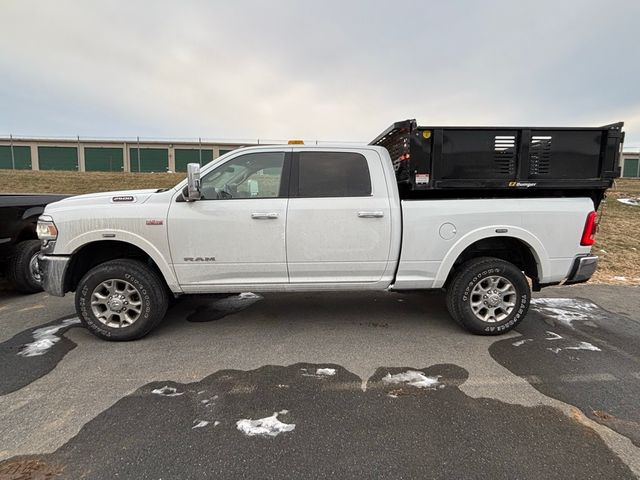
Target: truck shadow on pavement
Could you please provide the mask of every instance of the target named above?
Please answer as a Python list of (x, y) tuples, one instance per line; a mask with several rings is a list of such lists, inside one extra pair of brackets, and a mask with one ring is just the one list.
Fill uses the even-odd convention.
[(630, 439), (636, 446), (640, 446), (640, 331), (635, 321), (607, 311), (588, 300), (577, 298), (534, 298), (526, 320), (516, 328), (522, 337), (499, 340), (490, 346), (489, 352), (493, 359), (516, 375), (523, 378), (544, 395), (577, 407), (591, 419), (614, 430)]
[(337, 475), (342, 478), (635, 478), (631, 472), (594, 431), (550, 406), (524, 407), (486, 398), (470, 398), (458, 388), (468, 379), (467, 371), (453, 364), (439, 364), (420, 369), (405, 367), (379, 367), (363, 392), (361, 379), (338, 365), (301, 363), (288, 366), (264, 366), (252, 371), (221, 370), (195, 383), (183, 384), (166, 381), (149, 383), (121, 400), (86, 424), (78, 434), (50, 455), (15, 457), (0, 464), (0, 479), (4, 472), (19, 472), (22, 465), (39, 465), (62, 473), (61, 478), (323, 478)]

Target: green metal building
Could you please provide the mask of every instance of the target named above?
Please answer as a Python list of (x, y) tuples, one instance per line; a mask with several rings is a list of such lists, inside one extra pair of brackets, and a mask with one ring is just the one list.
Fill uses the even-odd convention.
[(625, 178), (640, 178), (640, 149), (639, 151), (633, 152), (634, 151), (623, 152), (622, 156), (622, 172), (621, 176)]
[(151, 172), (186, 171), (187, 163), (199, 163), (203, 165), (224, 154), (244, 146), (254, 145), (259, 142), (250, 143), (167, 141), (120, 140), (60, 139), (13, 137), (0, 137), (0, 169), (123, 172)]

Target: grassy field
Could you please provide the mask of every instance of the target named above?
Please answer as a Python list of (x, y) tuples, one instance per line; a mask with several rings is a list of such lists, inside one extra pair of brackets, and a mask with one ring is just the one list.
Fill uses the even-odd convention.
[(625, 205), (617, 200), (621, 198), (640, 198), (640, 179), (618, 179), (613, 189), (608, 192), (608, 196), (599, 209), (600, 217), (600, 223), (596, 237), (597, 241), (592, 251), (600, 257), (600, 264), (592, 282), (609, 283), (629, 285), (640, 285), (640, 206)]
[[(640, 197), (640, 180), (620, 179), (608, 194), (608, 199), (600, 206), (600, 222), (596, 245), (592, 251), (601, 257), (600, 266), (591, 282), (640, 285), (640, 206), (629, 206), (617, 201), (619, 198)], [(10, 193), (64, 193), (73, 194), (142, 188), (159, 188), (173, 186), (185, 177), (185, 173), (110, 173), (88, 172), (44, 172), (0, 170), (0, 192)]]
[(0, 170), (0, 193), (54, 193), (79, 194), (96, 192), (148, 188), (159, 188), (172, 187), (185, 178), (186, 173), (132, 173), (82, 172), (41, 171)]

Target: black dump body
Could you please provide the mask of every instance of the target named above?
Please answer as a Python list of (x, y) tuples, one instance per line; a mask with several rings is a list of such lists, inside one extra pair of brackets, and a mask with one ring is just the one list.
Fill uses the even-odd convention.
[(499, 198), (573, 196), (590, 196), (597, 207), (615, 178), (620, 177), (619, 156), (624, 136), (621, 123), (592, 128), (494, 127), (436, 127), (418, 126), (415, 120), (406, 120), (393, 124), (369, 144), (387, 147), (395, 168), (402, 199), (435, 198)]

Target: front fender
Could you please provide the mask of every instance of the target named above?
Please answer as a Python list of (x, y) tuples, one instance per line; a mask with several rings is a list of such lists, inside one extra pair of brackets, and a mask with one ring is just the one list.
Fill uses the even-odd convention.
[[(514, 238), (520, 240), (526, 244), (531, 251), (536, 261), (539, 278), (544, 278), (546, 273), (550, 270), (549, 258), (546, 249), (540, 240), (530, 232), (520, 227), (495, 225), (488, 227), (483, 227), (469, 232), (458, 240), (447, 253), (438, 270), (434, 281), (433, 288), (440, 288), (444, 285), (455, 262), (466, 248), (478, 241), (483, 239), (499, 237)], [(495, 231), (503, 229), (507, 231), (503, 233), (498, 233)]]
[(131, 244), (139, 248), (150, 256), (156, 264), (164, 277), (167, 284), (171, 291), (178, 292), (182, 291), (178, 283), (172, 268), (160, 250), (152, 243), (143, 237), (129, 231), (110, 229), (104, 229), (88, 232), (77, 236), (64, 245), (64, 252), (73, 252), (72, 255), (91, 242), (110, 240), (123, 242)]

